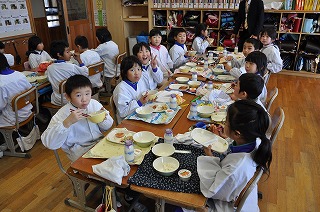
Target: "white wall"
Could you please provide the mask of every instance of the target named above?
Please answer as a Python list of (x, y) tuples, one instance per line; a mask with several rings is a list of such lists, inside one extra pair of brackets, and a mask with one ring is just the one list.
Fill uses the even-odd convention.
[(33, 17), (36, 18), (45, 17), (44, 5), (44, 1), (42, 0), (31, 0), (32, 10)]

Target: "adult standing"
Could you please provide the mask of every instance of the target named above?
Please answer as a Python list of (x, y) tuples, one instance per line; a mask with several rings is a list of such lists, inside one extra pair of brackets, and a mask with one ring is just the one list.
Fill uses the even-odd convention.
[[(244, 42), (247, 38), (253, 38), (257, 39), (260, 32), (263, 26), (264, 18), (264, 4), (262, 0), (242, 0), (240, 3), (238, 11), (238, 17), (236, 21), (234, 29), (234, 33), (231, 36), (231, 38), (235, 38), (238, 33), (239, 33), (239, 37), (238, 46), (239, 51), (242, 51)], [(239, 32), (239, 31), (241, 24), (243, 27), (243, 31)]]

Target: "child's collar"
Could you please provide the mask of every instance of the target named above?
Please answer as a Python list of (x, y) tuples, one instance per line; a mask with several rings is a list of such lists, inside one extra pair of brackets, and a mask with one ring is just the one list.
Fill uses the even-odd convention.
[(67, 61), (60, 59), (62, 60), (58, 59), (53, 62), (58, 63), (62, 63)]
[(161, 47), (161, 45), (155, 46), (150, 43), (150, 47), (151, 47), (159, 51)]
[(184, 49), (185, 44), (180, 44), (179, 42), (175, 41), (175, 44), (183, 48)]

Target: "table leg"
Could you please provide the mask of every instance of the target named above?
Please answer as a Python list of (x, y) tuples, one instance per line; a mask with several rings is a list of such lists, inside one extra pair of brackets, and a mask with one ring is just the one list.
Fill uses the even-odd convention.
[(156, 205), (155, 203), (156, 209), (155, 207), (156, 211), (157, 212), (165, 212), (165, 200), (163, 199), (156, 199)]

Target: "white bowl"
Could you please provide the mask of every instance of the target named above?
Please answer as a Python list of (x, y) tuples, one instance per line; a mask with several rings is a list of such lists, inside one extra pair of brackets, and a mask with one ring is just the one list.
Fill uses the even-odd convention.
[(189, 52), (188, 50), (188, 55), (194, 57), (196, 55), (197, 51), (191, 50)]
[(211, 120), (215, 122), (221, 123), (226, 121), (227, 112), (225, 111), (223, 112), (214, 112), (211, 116)]
[(189, 66), (183, 66), (179, 67), (179, 68), (182, 73), (188, 73), (191, 69), (191, 67)]
[(135, 108), (137, 109), (135, 110), (138, 116), (142, 118), (147, 118), (151, 116), (154, 110), (150, 107), (137, 107), (139, 108)]
[(153, 165), (154, 169), (160, 173), (162, 175), (166, 176), (170, 176), (178, 169), (180, 164), (178, 160), (172, 157), (159, 157), (153, 161)]
[(89, 115), (88, 120), (94, 123), (99, 123), (103, 121), (105, 119), (106, 115), (106, 110), (101, 110), (94, 112), (90, 114), (87, 115)]
[(162, 143), (155, 145), (152, 149), (152, 153), (159, 157), (168, 156), (170, 156), (174, 153), (175, 149), (173, 145), (166, 143)]
[(154, 141), (155, 137), (155, 136), (152, 132), (146, 131), (140, 131), (142, 132), (138, 132), (133, 135), (133, 139), (135, 143), (139, 146), (143, 148), (150, 146), (153, 141)]
[(211, 117), (211, 115), (215, 110), (215, 108), (211, 106), (205, 105), (203, 106), (198, 106), (197, 108), (197, 112), (198, 112), (200, 117), (204, 117), (205, 118)]
[(202, 81), (189, 81), (188, 84), (191, 88), (198, 88), (200, 86), (201, 82)]
[(184, 181), (188, 181), (191, 177), (191, 171), (190, 171), (186, 169), (182, 169), (178, 171), (178, 174), (181, 180)]
[(178, 83), (185, 84), (189, 81), (189, 78), (187, 77), (177, 77), (176, 80)]
[(224, 70), (219, 68), (214, 68), (216, 69), (213, 69), (214, 74), (217, 75), (223, 74), (225, 71)]
[(193, 62), (187, 62), (186, 65), (190, 67), (194, 67), (198, 65), (197, 64)]

